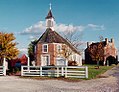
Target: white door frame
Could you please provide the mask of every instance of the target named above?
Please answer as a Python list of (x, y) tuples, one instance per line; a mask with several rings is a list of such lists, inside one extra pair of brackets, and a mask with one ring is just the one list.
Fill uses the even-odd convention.
[[(47, 63), (48, 61), (48, 65), (50, 65), (50, 55), (48, 54), (44, 54), (42, 55), (41, 56), (41, 66), (48, 66), (47, 65)], [(44, 62), (43, 57), (48, 57), (48, 60), (46, 63), (42, 63)], [(46, 64), (46, 65), (45, 65), (45, 64)]]

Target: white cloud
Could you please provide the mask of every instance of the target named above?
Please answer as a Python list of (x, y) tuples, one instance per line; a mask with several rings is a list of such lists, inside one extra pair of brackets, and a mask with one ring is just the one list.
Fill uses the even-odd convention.
[[(76, 26), (72, 24), (68, 24), (70, 25), (60, 23), (58, 24), (54, 23), (54, 29), (58, 32), (74, 31), (81, 31), (79, 32), (84, 31), (88, 29), (89, 30), (97, 30), (95, 31), (104, 30), (105, 29), (104, 25), (96, 25), (91, 23), (86, 25), (82, 25)], [(39, 35), (43, 33), (46, 29), (45, 21), (39, 21), (39, 22), (27, 28), (19, 34), (24, 35), (30, 35), (29, 39), (33, 39), (39, 37)]]
[(87, 27), (92, 29), (93, 30), (104, 30), (105, 29), (104, 25), (98, 25), (92, 24), (88, 24)]
[(45, 22), (43, 21), (41, 21), (37, 23), (32, 26), (31, 26), (27, 28), (23, 31), (19, 34), (25, 35), (28, 34), (39, 34), (43, 31), (45, 30)]
[(75, 26), (71, 24), (68, 25), (64, 24), (55, 24), (55, 27), (54, 27), (56, 31), (60, 32), (73, 31), (82, 31), (86, 28), (83, 26)]

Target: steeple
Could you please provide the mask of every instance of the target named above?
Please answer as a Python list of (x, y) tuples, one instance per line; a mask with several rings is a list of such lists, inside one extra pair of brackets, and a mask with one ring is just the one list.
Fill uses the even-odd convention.
[(51, 10), (52, 6), (51, 8), (51, 3), (48, 5), (50, 5), (50, 9), (48, 13), (48, 14), (45, 19), (46, 19), (46, 28), (51, 28), (54, 32), (54, 26), (53, 28), (54, 24), (54, 18)]

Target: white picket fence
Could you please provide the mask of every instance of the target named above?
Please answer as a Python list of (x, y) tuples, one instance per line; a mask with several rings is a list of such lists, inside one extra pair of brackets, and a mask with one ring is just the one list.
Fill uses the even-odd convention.
[(0, 66), (0, 76), (6, 75), (6, 71), (5, 66)]
[(3, 62), (3, 66), (0, 66), (0, 76), (5, 76), (6, 74), (6, 59), (4, 57)]
[(44, 76), (55, 77), (59, 77), (63, 76), (67, 78), (67, 77), (82, 78), (88, 78), (88, 67), (86, 66), (22, 66), (21, 69), (21, 76)]

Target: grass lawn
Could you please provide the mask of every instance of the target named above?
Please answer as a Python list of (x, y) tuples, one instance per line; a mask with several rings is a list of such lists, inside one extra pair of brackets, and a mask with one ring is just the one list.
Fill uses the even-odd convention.
[(88, 66), (88, 79), (92, 79), (96, 78), (101, 74), (102, 74), (108, 70), (116, 66), (117, 65), (105, 66), (99, 66), (99, 70), (97, 67), (97, 65), (90, 65), (87, 64), (83, 66)]

